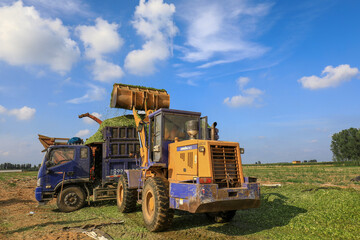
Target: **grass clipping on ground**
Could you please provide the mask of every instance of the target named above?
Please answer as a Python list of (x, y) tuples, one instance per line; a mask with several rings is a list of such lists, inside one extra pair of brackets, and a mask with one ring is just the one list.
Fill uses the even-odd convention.
[(133, 115), (124, 115), (122, 116), (116, 117), (104, 120), (101, 124), (99, 128), (96, 133), (86, 140), (85, 144), (87, 145), (93, 143), (103, 143), (104, 141), (102, 130), (106, 127), (136, 127), (136, 126)]

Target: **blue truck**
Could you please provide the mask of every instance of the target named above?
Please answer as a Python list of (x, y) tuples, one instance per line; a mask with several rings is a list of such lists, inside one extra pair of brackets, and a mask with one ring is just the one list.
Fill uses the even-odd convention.
[[(118, 179), (126, 169), (136, 169), (138, 165), (136, 157), (140, 147), (138, 142), (136, 129), (132, 126), (128, 127), (104, 127), (101, 132), (103, 137), (102, 141), (92, 142), (89, 144), (75, 144), (52, 141), (53, 145), (49, 144), (42, 144), (47, 147), (45, 155), (38, 173), (37, 184), (35, 191), (35, 195), (36, 199), (40, 204), (44, 204), (53, 198), (57, 198), (57, 205), (60, 211), (67, 212), (75, 211), (83, 206), (92, 197), (93, 201), (116, 199), (116, 192)], [(47, 140), (39, 138), (42, 143)]]

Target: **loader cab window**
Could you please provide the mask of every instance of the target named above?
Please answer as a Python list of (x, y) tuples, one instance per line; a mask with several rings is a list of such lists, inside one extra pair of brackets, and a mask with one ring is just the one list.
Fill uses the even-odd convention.
[[(168, 144), (174, 141), (176, 137), (181, 141), (190, 139), (190, 136), (186, 133), (186, 129), (185, 125), (187, 121), (194, 120), (199, 121), (199, 116), (179, 114), (167, 113), (163, 113), (157, 115), (150, 119), (151, 123), (150, 155), (153, 162), (160, 162), (163, 154), (166, 154)], [(198, 140), (198, 134), (194, 137)]]
[[(163, 136), (165, 141), (174, 141), (176, 136), (177, 138), (178, 136), (179, 141), (187, 140), (191, 137), (187, 134), (185, 125), (187, 121), (194, 120), (199, 120), (199, 116), (184, 115), (167, 113), (165, 114), (164, 115), (164, 136)], [(194, 137), (198, 139), (198, 136)]]
[(58, 149), (54, 149), (49, 153), (49, 157), (46, 165), (47, 167), (51, 167), (59, 165), (64, 164), (73, 160), (74, 160), (75, 154), (75, 148), (56, 148)]

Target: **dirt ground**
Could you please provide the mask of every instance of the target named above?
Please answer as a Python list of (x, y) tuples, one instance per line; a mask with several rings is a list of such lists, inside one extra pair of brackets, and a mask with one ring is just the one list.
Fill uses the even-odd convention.
[[(9, 175), (7, 177), (0, 175), (0, 239), (39, 239), (54, 240), (59, 239), (76, 240), (89, 240), (94, 239), (80, 232), (63, 230), (64, 227), (82, 226), (86, 224), (103, 224), (109, 222), (109, 219), (118, 220), (124, 220), (125, 224), (102, 228), (106, 232), (118, 239), (230, 239), (286, 239), (290, 238), (299, 239), (297, 234), (302, 233), (303, 229), (314, 224), (313, 219), (319, 219), (324, 224), (317, 227), (327, 231), (329, 224), (340, 233), (344, 229), (344, 225), (334, 225), (326, 216), (330, 214), (335, 214), (334, 218), (342, 219), (339, 223), (343, 221), (341, 213), (350, 214), (358, 205), (357, 192), (344, 190), (341, 194), (348, 194), (349, 199), (337, 198), (336, 208), (342, 209), (339, 213), (331, 211), (326, 208), (314, 209), (314, 206), (318, 206), (318, 199), (312, 195), (317, 194), (323, 194), (321, 200), (325, 205), (333, 202), (332, 198), (327, 191), (337, 194), (334, 189), (343, 189), (348, 188), (359, 189), (359, 184), (353, 182), (349, 183), (349, 179), (355, 176), (349, 176), (343, 181), (348, 184), (336, 185), (330, 183), (316, 184), (306, 188), (307, 183), (297, 184), (290, 182), (281, 182), (288, 176), (280, 176), (278, 181), (260, 181), (261, 184), (268, 184), (281, 183), (285, 189), (267, 187), (263, 191), (262, 207), (258, 210), (239, 212), (230, 224), (214, 224), (209, 222), (203, 214), (195, 215), (177, 212), (172, 225), (168, 231), (154, 234), (147, 231), (143, 225), (141, 207), (137, 211), (118, 218), (117, 212), (113, 213), (114, 207), (101, 204), (82, 209), (85, 217), (77, 217), (80, 215), (65, 215), (56, 209), (55, 199), (47, 205), (39, 207), (34, 195), (34, 191), (36, 184), (36, 175), (24, 175), (14, 177)], [(298, 194), (308, 200), (304, 203), (298, 199)], [(358, 168), (354, 168), (352, 175), (358, 174)], [(346, 239), (353, 239), (355, 230)], [(346, 228), (353, 227), (352, 223), (347, 223)], [(308, 233), (305, 238), (310, 238), (312, 233)], [(263, 175), (267, 176), (268, 172), (264, 171)], [(326, 179), (333, 179), (326, 175)], [(295, 188), (288, 188), (294, 184)], [(302, 226), (303, 219), (307, 219)], [(325, 192), (316, 190), (323, 189)], [(274, 201), (278, 198), (283, 200)], [(304, 179), (309, 177), (304, 175)], [(344, 178), (340, 176), (340, 180)]]
[[(50, 209), (42, 208), (38, 208), (34, 195), (34, 186), (36, 186), (36, 178), (32, 177), (23, 177), (19, 179), (14, 178), (8, 181), (4, 181), (0, 185), (0, 239), (40, 239), (55, 240), (59, 239), (76, 240), (87, 240), (91, 238), (82, 233), (76, 232), (72, 232), (61, 230), (66, 224), (63, 225), (60, 219), (54, 219), (53, 215), (49, 214)], [(49, 230), (47, 231), (38, 231), (40, 228)]]

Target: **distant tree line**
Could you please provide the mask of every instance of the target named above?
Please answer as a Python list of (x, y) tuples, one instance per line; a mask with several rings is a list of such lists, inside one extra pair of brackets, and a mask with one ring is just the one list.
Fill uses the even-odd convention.
[(40, 168), (41, 164), (37, 165), (33, 165), (29, 163), (27, 164), (21, 164), (5, 163), (1, 163), (0, 166), (0, 170), (11, 170), (15, 169), (30, 170), (38, 170)]
[(354, 128), (350, 128), (341, 131), (341, 132), (333, 134), (330, 148), (333, 153), (333, 161), (341, 163), (353, 163), (356, 165), (360, 165), (360, 129)]

